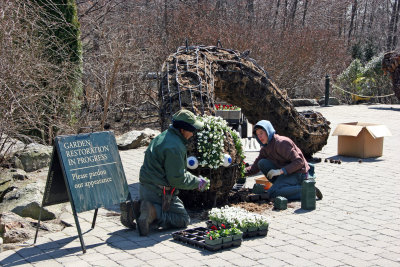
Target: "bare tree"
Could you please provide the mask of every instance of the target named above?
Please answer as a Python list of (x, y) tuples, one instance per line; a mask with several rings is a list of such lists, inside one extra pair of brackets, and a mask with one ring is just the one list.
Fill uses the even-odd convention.
[[(157, 101), (157, 76), (163, 60), (187, 40), (189, 45), (194, 44), (215, 45), (219, 39), (223, 46), (241, 51), (250, 50), (250, 56), (266, 69), (279, 87), (287, 90), (290, 96), (318, 97), (323, 87), (321, 79), (329, 72), (333, 77), (345, 69), (351, 60), (349, 49), (356, 43), (365, 44), (367, 40), (379, 52), (397, 47), (399, 0), (342, 0), (338, 1), (238, 0), (142, 0), (134, 1), (112, 0), (77, 0), (82, 33), (83, 51), (83, 91), (81, 116), (75, 119), (81, 124), (101, 129), (107, 123), (117, 130), (144, 127), (156, 121), (159, 105)], [(77, 132), (63, 117), (61, 102), (57, 98), (59, 86), (66, 81), (70, 71), (67, 65), (61, 67), (42, 61), (44, 48), (41, 41), (31, 31), (40, 24), (32, 23), (38, 20), (38, 12), (26, 5), (18, 5), (14, 0), (1, 1), (1, 33), (0, 38), (2, 51), (1, 66), (1, 101), (6, 104), (3, 114), (12, 115), (11, 117), (2, 116), (2, 122), (15, 124), (15, 130), (33, 128), (40, 136), (42, 128), (59, 129), (64, 132)], [(38, 112), (42, 106), (48, 110), (45, 114)], [(50, 75), (55, 67), (58, 71), (56, 77)], [(65, 96), (62, 101), (71, 101), (70, 96)], [(29, 27), (23, 25), (24, 18), (28, 23)], [(48, 121), (50, 126), (44, 126), (44, 121)]]
[(397, 42), (397, 35), (398, 35), (397, 31), (397, 27), (399, 15), (400, 5), (399, 0), (395, 0), (393, 6), (392, 5), (392, 10), (388, 27), (387, 42), (386, 49), (389, 51), (393, 50), (396, 46)]
[(351, 13), (351, 17), (349, 29), (348, 36), (348, 42), (349, 44), (352, 36), (352, 33), (354, 29), (355, 19), (357, 11), (357, 0), (354, 0), (353, 4), (352, 5)]
[(305, 22), (307, 11), (308, 4), (308, 0), (305, 0), (303, 13), (302, 24), (303, 28), (305, 26)]
[(276, 25), (279, 12), (280, 2), (280, 0), (277, 0), (276, 8), (275, 13), (273, 25), (273, 29), (275, 29)]
[(54, 37), (49, 29), (56, 29), (67, 23), (61, 13), (56, 13), (57, 19), (48, 19), (42, 15), (41, 7), (29, 1), (1, 1), (0, 6), (0, 33), (0, 49), (1, 53), (0, 68), (0, 115), (0, 132), (12, 137), (16, 137), (29, 141), (33, 139), (37, 141), (51, 143), (55, 133), (59, 131), (64, 132), (71, 128), (71, 118), (67, 108), (73, 99), (74, 95), (66, 93), (71, 86), (71, 79), (75, 74), (75, 64), (67, 60), (60, 64), (55, 61), (49, 60), (48, 46), (53, 47), (53, 55), (65, 56), (69, 53), (65, 44), (61, 43)]
[(295, 17), (297, 9), (298, 0), (293, 0), (293, 1), (290, 14), (291, 25), (293, 28), (295, 21)]

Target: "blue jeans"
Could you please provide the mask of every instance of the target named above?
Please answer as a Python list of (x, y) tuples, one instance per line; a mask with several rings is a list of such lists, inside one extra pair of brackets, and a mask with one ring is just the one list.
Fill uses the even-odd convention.
[[(294, 173), (286, 175), (284, 174), (277, 176), (273, 177), (272, 181), (273, 185), (271, 187), (267, 192), (269, 198), (274, 198), (280, 196), (287, 198), (289, 200), (301, 200), (301, 189), (303, 180), (306, 178), (306, 174), (300, 173)], [(265, 159), (261, 159), (258, 163), (258, 167), (266, 177), (268, 172), (272, 169), (279, 169), (274, 163), (269, 160)]]

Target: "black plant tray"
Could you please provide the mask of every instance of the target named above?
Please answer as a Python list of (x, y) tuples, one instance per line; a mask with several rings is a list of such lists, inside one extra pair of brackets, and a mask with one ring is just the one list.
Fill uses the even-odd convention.
[(257, 202), (261, 200), (267, 200), (269, 199), (268, 194), (265, 193), (261, 194), (256, 194), (252, 193), (246, 196), (246, 202)]
[(242, 241), (242, 239), (235, 240), (225, 243), (214, 245), (210, 245), (205, 243), (204, 237), (206, 236), (206, 232), (210, 231), (210, 229), (203, 227), (196, 227), (198, 228), (186, 229), (181, 231), (173, 232), (172, 235), (174, 240), (178, 241), (192, 245), (212, 251), (215, 251), (236, 246), (240, 246)]
[[(267, 229), (261, 230), (252, 231), (248, 232), (243, 232), (243, 239), (251, 237), (262, 236), (267, 236), (268, 231), (268, 227)], [(212, 220), (211, 222), (210, 220), (206, 222), (208, 228), (210, 228), (212, 225), (213, 227)], [(206, 229), (208, 229), (207, 228), (203, 228)]]
[(232, 189), (232, 191), (238, 191), (243, 188), (244, 184), (238, 183), (234, 185)]
[(269, 229), (264, 229), (266, 230), (259, 230), (248, 232), (243, 233), (243, 238), (246, 238), (260, 236), (267, 236), (268, 230)]

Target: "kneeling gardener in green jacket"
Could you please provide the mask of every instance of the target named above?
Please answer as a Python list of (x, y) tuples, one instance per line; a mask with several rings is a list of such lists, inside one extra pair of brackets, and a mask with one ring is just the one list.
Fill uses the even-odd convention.
[(141, 167), (139, 181), (140, 181), (139, 194), (140, 202), (134, 201), (132, 210), (129, 202), (121, 204), (121, 221), (125, 226), (130, 227), (134, 226), (133, 220), (136, 218), (137, 225), (140, 235), (148, 235), (149, 231), (150, 225), (153, 224), (164, 229), (174, 227), (186, 227), (190, 222), (190, 218), (184, 207), (183, 202), (177, 197), (178, 189), (198, 189), (202, 191), (207, 187), (208, 182), (205, 178), (196, 176), (186, 171), (187, 150), (186, 145), (196, 130), (201, 129), (204, 125), (192, 112), (182, 109), (173, 115), (170, 127), (155, 138), (149, 145), (145, 153), (144, 163)]

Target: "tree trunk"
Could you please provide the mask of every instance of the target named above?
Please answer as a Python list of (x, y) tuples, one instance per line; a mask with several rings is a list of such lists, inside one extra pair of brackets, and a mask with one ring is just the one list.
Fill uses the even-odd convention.
[(376, 7), (376, 1), (374, 1), (376, 0), (372, 1), (372, 3), (370, 15), (369, 19), (368, 26), (367, 28), (369, 33), (371, 32), (373, 23), (374, 23), (374, 19)]
[(273, 25), (273, 29), (275, 29), (277, 21), (278, 13), (279, 15), (280, 0), (277, 0), (276, 10), (275, 13)]
[(363, 36), (364, 29), (366, 18), (367, 11), (368, 1), (366, 1), (365, 4), (364, 12), (362, 22), (361, 29), (361, 33)]
[(394, 49), (393, 44), (394, 27), (395, 27), (396, 16), (398, 1), (399, 0), (395, 0), (394, 7), (393, 5), (390, 21), (388, 27), (388, 31), (387, 46), (386, 44), (387, 51), (390, 51)]
[(285, 0), (284, 7), (284, 12), (283, 21), (282, 26), (283, 24), (283, 29), (284, 31), (287, 27), (287, 19), (288, 15), (287, 17), (288, 9), (288, 0)]
[(393, 34), (393, 42), (392, 49), (395, 49), (397, 45), (398, 36), (398, 32), (397, 30), (398, 26), (399, 14), (400, 8), (400, 4), (399, 0), (396, 1), (398, 1), (397, 4), (396, 16), (395, 20), (395, 24)]
[(248, 13), (247, 19), (250, 26), (251, 27), (253, 26), (254, 10), (254, 0), (247, 0), (246, 5), (246, 9)]
[(354, 0), (352, 7), (351, 15), (351, 19), (349, 28), (348, 37), (348, 44), (350, 44), (352, 34), (354, 27), (354, 22), (357, 11), (357, 0)]
[(304, 9), (303, 14), (302, 25), (304, 28), (305, 24), (305, 21), (307, 12), (308, 4), (308, 0), (306, 0), (304, 4)]
[(290, 16), (291, 22), (291, 27), (294, 27), (295, 16), (297, 9), (298, 0), (294, 0), (293, 4), (292, 5), (291, 16), (290, 14), (291, 18)]
[(104, 107), (103, 116), (100, 125), (102, 131), (104, 128), (105, 122), (107, 118), (108, 114), (108, 112), (109, 104), (111, 100), (112, 88), (113, 88), (117, 72), (119, 68), (121, 57), (118, 55), (117, 59), (114, 61), (113, 68), (111, 74), (110, 80), (108, 81), (107, 88), (107, 93), (105, 102)]
[(164, 14), (163, 19), (164, 35), (164, 39), (163, 37), (164, 43), (164, 47), (167, 47), (168, 45), (169, 34), (168, 25), (168, 1), (170, 0), (164, 0)]

